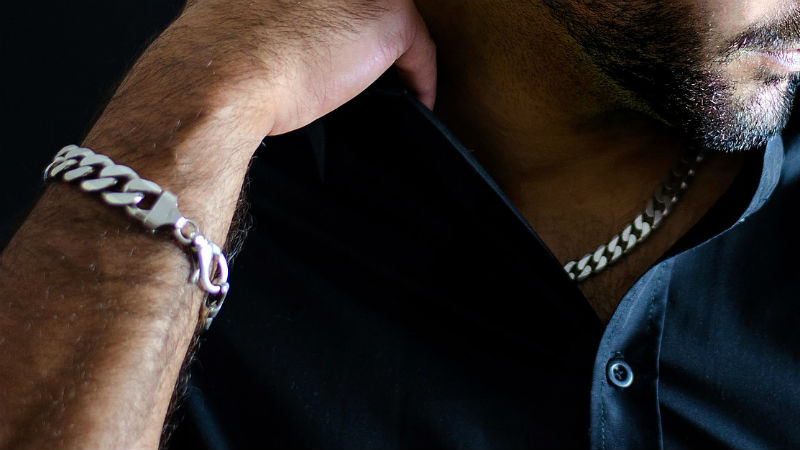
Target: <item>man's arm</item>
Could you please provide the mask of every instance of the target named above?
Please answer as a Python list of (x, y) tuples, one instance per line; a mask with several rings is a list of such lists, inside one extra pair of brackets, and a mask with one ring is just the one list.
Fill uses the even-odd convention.
[[(223, 243), (250, 158), (263, 136), (301, 127), (356, 95), (399, 57), (406, 79), (427, 103), (432, 104), (435, 81), (433, 47), (411, 1), (314, 1), (302, 3), (266, 0), (259, 3), (194, 1), (137, 62), (82, 145), (107, 155), (177, 194), (182, 214), (197, 221), (210, 240)], [(187, 280), (191, 265), (182, 250), (166, 236), (148, 234), (126, 216), (68, 184), (51, 185), (0, 257), (0, 418), (0, 445), (7, 447), (156, 447), (174, 384), (197, 322), (201, 291)]]

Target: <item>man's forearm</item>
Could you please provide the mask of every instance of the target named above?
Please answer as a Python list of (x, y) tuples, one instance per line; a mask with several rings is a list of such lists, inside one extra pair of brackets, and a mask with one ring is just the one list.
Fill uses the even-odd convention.
[[(221, 243), (226, 235), (250, 157), (264, 135), (287, 132), (305, 126), (358, 94), (393, 64), (423, 102), (432, 107), (436, 87), (435, 47), (412, 0), (259, 0), (192, 0), (176, 22), (148, 49), (129, 74), (83, 144), (132, 169), (178, 195), (182, 214), (197, 221), (210, 240)], [(149, 235), (122, 214), (68, 185), (51, 186), (2, 254), (0, 261), (0, 408), (0, 447), (155, 447), (177, 375), (198, 317), (200, 290), (186, 281), (190, 268), (185, 254), (168, 238)]]
[[(187, 281), (191, 266), (185, 253), (166, 236), (149, 234), (124, 215), (68, 184), (50, 186), (0, 258), (0, 379), (4, 380), (0, 408), (0, 441), (4, 447), (155, 447), (178, 372), (197, 321), (202, 291)], [(231, 53), (200, 45), (181, 30), (164, 34), (138, 62), (83, 143), (177, 194), (183, 214), (197, 221), (211, 241), (224, 242), (251, 154), (270, 127), (266, 92), (260, 89), (265, 77)]]

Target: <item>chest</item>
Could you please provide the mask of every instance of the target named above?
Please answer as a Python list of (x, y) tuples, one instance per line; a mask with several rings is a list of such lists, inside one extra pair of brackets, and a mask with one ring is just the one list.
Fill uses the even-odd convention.
[(607, 324), (624, 296), (641, 276), (646, 268), (641, 266), (633, 268), (631, 264), (619, 263), (616, 267), (612, 266), (608, 271), (600, 273), (579, 283), (578, 287), (603, 324)]

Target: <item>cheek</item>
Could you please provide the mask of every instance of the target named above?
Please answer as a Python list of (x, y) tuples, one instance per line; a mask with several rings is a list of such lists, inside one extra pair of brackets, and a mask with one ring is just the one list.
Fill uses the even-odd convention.
[(721, 44), (727, 42), (734, 37), (754, 26), (762, 25), (783, 16), (790, 10), (799, 6), (795, 0), (688, 0), (688, 4), (699, 16), (701, 20), (708, 28), (715, 40), (714, 44)]

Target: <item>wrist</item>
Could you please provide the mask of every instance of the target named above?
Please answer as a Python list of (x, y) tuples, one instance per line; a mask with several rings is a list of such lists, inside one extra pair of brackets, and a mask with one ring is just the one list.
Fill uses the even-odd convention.
[(271, 100), (267, 73), (263, 68), (245, 64), (233, 54), (221, 54), (213, 47), (198, 43), (195, 49), (185, 42), (192, 40), (188, 33), (196, 33), (197, 28), (188, 27), (189, 32), (181, 26), (178, 30), (168, 32), (152, 45), (132, 69), (82, 144), (108, 156), (120, 164), (129, 165), (144, 178), (151, 180), (178, 195), (182, 211), (197, 218), (205, 229), (208, 217), (217, 217), (225, 229), (209, 229), (210, 237), (222, 241), (252, 155), (265, 135), (269, 134), (272, 124)]
[[(204, 165), (212, 166), (220, 162), (245, 168), (262, 138), (270, 133), (274, 121), (272, 92), (269, 73), (264, 64), (247, 57), (240, 48), (225, 44), (225, 39), (217, 35), (223, 32), (198, 25), (182, 16), (150, 46), (132, 68), (83, 142), (86, 146), (108, 154), (114, 159), (145, 157), (155, 167), (171, 167), (169, 173), (184, 168), (190, 171), (202, 170)], [(148, 168), (138, 168), (146, 177)]]

